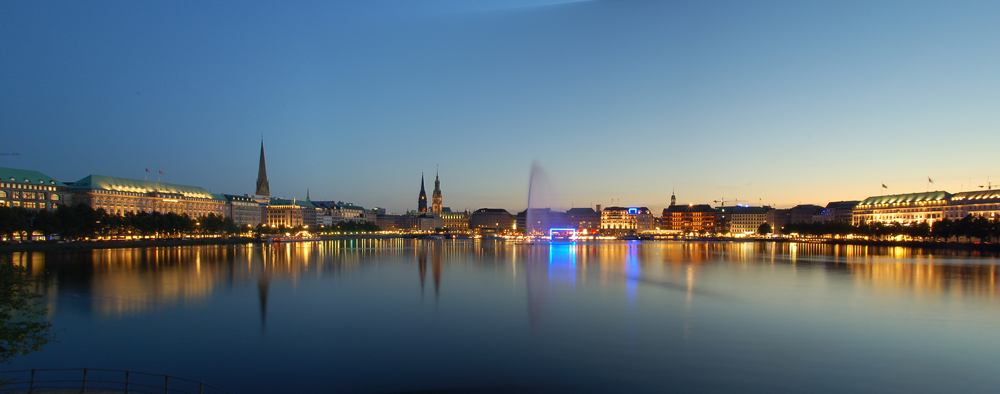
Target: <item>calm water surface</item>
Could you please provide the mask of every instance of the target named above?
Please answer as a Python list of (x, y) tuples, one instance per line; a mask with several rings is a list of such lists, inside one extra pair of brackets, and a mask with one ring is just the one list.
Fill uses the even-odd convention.
[(233, 393), (327, 392), (372, 393), (494, 389), (581, 392), (901, 392), (996, 392), (1000, 386), (1000, 261), (993, 257), (898, 248), (794, 244), (645, 242), (524, 245), (467, 241), (425, 241), (395, 239), (334, 241), (272, 246), (257, 245), (124, 249), (77, 252), (7, 254), (15, 263), (25, 265), (38, 277), (59, 342), (17, 359), (6, 369), (87, 367), (144, 371), (200, 380)]

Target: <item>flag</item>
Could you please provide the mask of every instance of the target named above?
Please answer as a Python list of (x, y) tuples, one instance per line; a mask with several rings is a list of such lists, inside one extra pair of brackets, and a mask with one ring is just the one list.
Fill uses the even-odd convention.
[(882, 184), (882, 188), (886, 189), (888, 188), (883, 182)]
[(932, 179), (929, 177), (928, 178), (928, 182), (930, 183), (934, 183)]
[(146, 173), (150, 173), (150, 171), (147, 167), (145, 170)]
[(158, 172), (161, 176), (163, 173), (161, 170), (158, 170)]

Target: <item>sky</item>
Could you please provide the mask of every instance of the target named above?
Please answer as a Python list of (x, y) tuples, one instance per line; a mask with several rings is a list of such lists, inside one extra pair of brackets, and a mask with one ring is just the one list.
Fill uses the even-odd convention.
[(678, 203), (763, 204), (784, 207), (930, 190), (967, 191), (990, 182), (1000, 184), (1000, 159), (996, 143), (1000, 126), (1000, 2), (844, 1), (571, 1), (348, 0), (342, 1), (0, 2), (0, 152), (18, 152), (20, 156), (0, 156), (0, 166), (36, 170), (68, 183), (94, 174), (142, 179), (147, 168), (166, 182), (200, 186), (217, 193), (253, 194), (262, 136), (272, 196), (337, 200), (399, 212), (416, 209), (421, 173), (429, 195), (438, 169), (445, 206), (458, 210), (492, 207), (517, 212), (526, 207), (533, 162), (547, 175), (546, 199), (555, 208), (620, 205), (648, 207), (658, 214), (676, 191)]

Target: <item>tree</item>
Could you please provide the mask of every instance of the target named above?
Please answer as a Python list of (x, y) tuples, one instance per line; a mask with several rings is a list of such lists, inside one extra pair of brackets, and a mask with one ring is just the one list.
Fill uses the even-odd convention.
[(772, 229), (769, 223), (762, 223), (757, 229), (757, 234), (760, 235), (766, 235), (772, 233)]
[(26, 271), (23, 267), (14, 265), (8, 261), (0, 261), (0, 364), (9, 364), (11, 358), (20, 355), (24, 355), (37, 350), (54, 338), (49, 332), (51, 324), (43, 320), (47, 309), (37, 299), (41, 297), (32, 291)]

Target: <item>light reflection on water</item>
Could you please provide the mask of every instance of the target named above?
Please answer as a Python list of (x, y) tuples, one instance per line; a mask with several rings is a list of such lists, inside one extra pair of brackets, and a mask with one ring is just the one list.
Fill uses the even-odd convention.
[(940, 391), (989, 392), (1000, 380), (989, 371), (1000, 359), (997, 259), (973, 254), (904, 248), (813, 244), (640, 242), (516, 245), (491, 242), (357, 239), (269, 246), (256, 245), (95, 250), (83, 252), (13, 253), (12, 262), (26, 266), (38, 280), (37, 291), (45, 295), (54, 327), (64, 329), (61, 342), (14, 362), (20, 368), (90, 367), (141, 370), (199, 379), (235, 392), (323, 391), (380, 392), (504, 387), (584, 390), (743, 392), (822, 391)]

